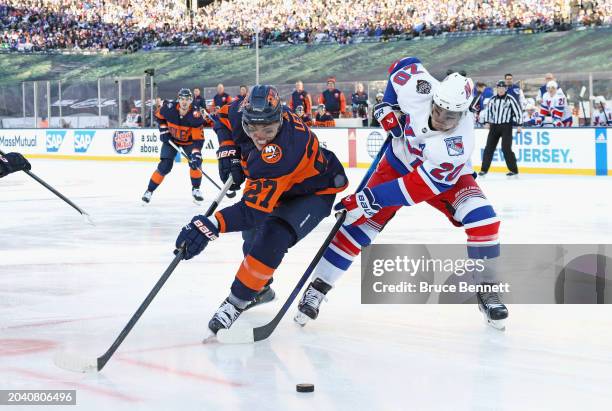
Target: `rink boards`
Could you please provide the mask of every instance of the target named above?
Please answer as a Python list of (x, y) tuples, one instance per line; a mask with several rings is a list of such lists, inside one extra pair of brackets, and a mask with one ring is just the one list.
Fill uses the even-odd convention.
[[(19, 151), (31, 158), (41, 158), (114, 161), (158, 161), (161, 144), (158, 129), (0, 129), (0, 150), (5, 151)], [(513, 148), (521, 173), (601, 175), (612, 175), (612, 144), (608, 144), (608, 129), (591, 127), (564, 129), (540, 128), (524, 128), (521, 134), (515, 131)], [(323, 145), (334, 152), (346, 167), (368, 167), (384, 140), (385, 133), (382, 129), (368, 128), (320, 128), (314, 130)], [(476, 129), (476, 147), (472, 156), (473, 166), (479, 169), (486, 141), (488, 129)], [(208, 162), (216, 161), (215, 154), (218, 146), (216, 137), (212, 129), (205, 129), (204, 159)], [(494, 154), (491, 171), (506, 171), (500, 142)]]

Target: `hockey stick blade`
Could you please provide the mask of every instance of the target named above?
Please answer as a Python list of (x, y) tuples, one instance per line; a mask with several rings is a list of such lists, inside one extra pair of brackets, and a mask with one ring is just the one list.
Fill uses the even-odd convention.
[(70, 371), (84, 373), (94, 373), (100, 370), (97, 359), (94, 359), (70, 352), (59, 352), (54, 355), (53, 361), (57, 367)]
[[(96, 372), (101, 371), (128, 335), (178, 265), (184, 256), (185, 250), (185, 242), (175, 252), (175, 257), (125, 326), (112, 344), (103, 355), (94, 360), (78, 355), (67, 353), (60, 353), (55, 356), (54, 363), (59, 367), (68, 370), (78, 372)], [(231, 177), (206, 212), (206, 216), (211, 216), (231, 185), (232, 182)]]
[(317, 253), (282, 307), (273, 319), (263, 326), (252, 328), (240, 328), (220, 329), (217, 334), (217, 338), (219, 342), (232, 344), (243, 343), (250, 343), (265, 340), (272, 334), (288, 310), (311, 275), (329, 245), (344, 222), (347, 213), (344, 211), (337, 214), (337, 219), (335, 224)]

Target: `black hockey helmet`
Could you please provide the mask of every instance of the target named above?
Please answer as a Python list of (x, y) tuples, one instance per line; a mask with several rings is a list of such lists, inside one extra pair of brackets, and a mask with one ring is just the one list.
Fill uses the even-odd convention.
[(269, 124), (282, 121), (282, 108), (280, 96), (276, 88), (269, 85), (257, 85), (252, 88), (242, 109), (242, 121), (246, 124)]
[(193, 99), (193, 95), (191, 91), (187, 88), (181, 88), (178, 93), (178, 98), (186, 98), (191, 100)]

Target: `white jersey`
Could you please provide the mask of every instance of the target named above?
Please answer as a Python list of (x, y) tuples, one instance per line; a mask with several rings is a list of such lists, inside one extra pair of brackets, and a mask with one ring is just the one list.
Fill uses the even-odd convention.
[(594, 126), (604, 127), (608, 126), (612, 126), (612, 110), (607, 108), (603, 108), (603, 110), (598, 110), (594, 109), (591, 118), (591, 125)]
[[(396, 67), (389, 80), (393, 87), (397, 96), (397, 104), (402, 113), (406, 115), (403, 137), (393, 138), (392, 143), (393, 154), (410, 172), (419, 167), (418, 173), (424, 173), (436, 184), (440, 184), (444, 186), (453, 185), (461, 175), (474, 173), (470, 158), (475, 145), (474, 128), (474, 119), (472, 113), (468, 111), (463, 115), (457, 128), (447, 132), (436, 131), (431, 129), (429, 123), (433, 98), (434, 89), (439, 85), (439, 81), (432, 77), (420, 62), (416, 59), (404, 59), (399, 62), (407, 60), (410, 64), (400, 70)], [(468, 93), (470, 99), (472, 93)]]
[(547, 92), (543, 97), (540, 107), (540, 115), (545, 118), (550, 116), (551, 120), (545, 119), (544, 122), (550, 121), (554, 124), (558, 121), (564, 121), (570, 119), (572, 116), (572, 112), (565, 95), (561, 89), (557, 89), (556, 93), (552, 96)]

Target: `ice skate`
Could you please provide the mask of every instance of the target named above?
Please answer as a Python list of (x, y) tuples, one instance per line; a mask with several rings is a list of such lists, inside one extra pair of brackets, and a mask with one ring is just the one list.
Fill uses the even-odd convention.
[(201, 192), (199, 188), (193, 188), (192, 191), (192, 195), (195, 203), (199, 205), (204, 199)]
[(151, 191), (147, 190), (143, 195), (142, 198), (141, 198), (144, 204), (142, 205), (150, 203), (151, 198), (153, 193)]
[(267, 303), (273, 301), (275, 298), (275, 292), (270, 286), (271, 282), (270, 280), (263, 289), (258, 293), (253, 301), (246, 306), (244, 310), (247, 310), (255, 306)]
[(228, 297), (221, 305), (208, 324), (208, 328), (216, 335), (218, 331), (222, 328), (229, 329), (234, 322), (240, 315), (244, 310), (237, 307), (230, 302)]
[(315, 320), (318, 316), (320, 304), (327, 298), (325, 296), (332, 286), (318, 278), (311, 282), (305, 291), (298, 305), (298, 311), (293, 320), (300, 325), (304, 327), (310, 319)]
[[(494, 328), (501, 330), (505, 330), (505, 321), (508, 316), (508, 311), (506, 307), (502, 302), (497, 292), (477, 292), (478, 307), (485, 317), (486, 322)], [(482, 285), (490, 285), (484, 283)]]
[(508, 179), (518, 179), (518, 173), (516, 172), (508, 172), (506, 175)]

